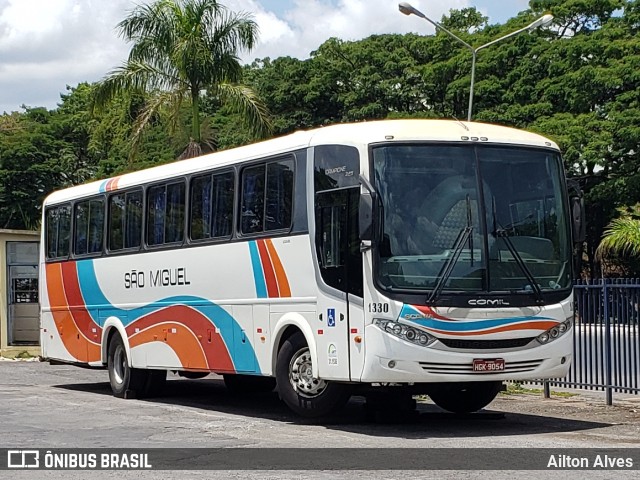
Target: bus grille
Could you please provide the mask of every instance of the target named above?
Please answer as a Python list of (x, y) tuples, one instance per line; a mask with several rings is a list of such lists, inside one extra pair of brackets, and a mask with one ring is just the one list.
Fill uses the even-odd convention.
[[(423, 362), (419, 362), (422, 369), (431, 374), (454, 375), (464, 375), (473, 374), (481, 376), (482, 374), (473, 371), (473, 367), (472, 363), (458, 364)], [(528, 361), (509, 362), (505, 364), (505, 370), (497, 373), (521, 373), (533, 371), (541, 365), (544, 360), (530, 360)]]
[(523, 347), (535, 339), (531, 337), (529, 338), (508, 339), (490, 340), (465, 340), (446, 338), (439, 338), (439, 341), (449, 348), (462, 349), (484, 350), (491, 349), (501, 349), (516, 348)]

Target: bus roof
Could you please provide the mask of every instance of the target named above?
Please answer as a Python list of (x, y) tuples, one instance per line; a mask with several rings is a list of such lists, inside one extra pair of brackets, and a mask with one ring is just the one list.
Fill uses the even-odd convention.
[(333, 125), (305, 131), (300, 131), (281, 137), (232, 149), (217, 152), (190, 159), (183, 160), (69, 188), (52, 193), (45, 199), (45, 205), (54, 204), (135, 185), (157, 181), (181, 175), (187, 175), (209, 169), (276, 155), (316, 145), (341, 144), (364, 146), (374, 143), (394, 141), (419, 141), (474, 142), (498, 144), (523, 145), (559, 149), (556, 144), (543, 136), (522, 130), (491, 124), (450, 120), (420, 119), (398, 119)]

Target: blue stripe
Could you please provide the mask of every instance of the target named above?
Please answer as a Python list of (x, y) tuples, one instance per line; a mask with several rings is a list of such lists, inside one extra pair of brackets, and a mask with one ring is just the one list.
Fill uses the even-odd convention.
[(109, 179), (108, 179), (104, 181), (100, 184), (99, 191), (100, 193), (104, 193), (106, 192), (106, 188), (107, 184), (109, 181)]
[(253, 267), (254, 281), (256, 289), (256, 294), (258, 298), (268, 298), (265, 280), (259, 253), (256, 243), (256, 241), (248, 241), (252, 266)]
[(79, 282), (81, 293), (88, 310), (97, 308), (108, 309), (110, 314), (119, 317), (125, 327), (136, 321), (141, 317), (149, 314), (156, 310), (173, 305), (185, 305), (199, 312), (218, 328), (225, 344), (231, 356), (234, 365), (255, 365), (255, 372), (261, 373), (255, 352), (249, 342), (244, 343), (234, 342), (234, 338), (242, 339), (243, 331), (234, 318), (223, 308), (204, 298), (192, 296), (178, 296), (168, 297), (146, 305), (127, 310), (116, 307), (106, 298), (97, 281), (93, 261), (89, 260), (76, 262)]
[(421, 312), (405, 304), (399, 316), (401, 318), (429, 328), (446, 331), (457, 332), (483, 330), (503, 326), (534, 321), (557, 320), (549, 317), (527, 316), (514, 317), (495, 319), (483, 319), (458, 321), (454, 320), (448, 321), (429, 318), (405, 318), (406, 315), (420, 314)]

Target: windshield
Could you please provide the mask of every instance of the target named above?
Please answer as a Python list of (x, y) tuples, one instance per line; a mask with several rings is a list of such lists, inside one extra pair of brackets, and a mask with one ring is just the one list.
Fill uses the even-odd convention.
[(378, 281), (383, 288), (400, 291), (460, 292), (537, 293), (570, 287), (570, 242), (563, 189), (561, 159), (556, 152), (532, 148), (461, 145), (384, 145), (373, 149), (376, 190), (380, 198), (381, 236), (379, 244)]

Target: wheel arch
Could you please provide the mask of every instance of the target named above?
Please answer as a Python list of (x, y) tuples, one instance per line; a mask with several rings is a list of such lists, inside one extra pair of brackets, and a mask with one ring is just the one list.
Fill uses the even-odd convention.
[(314, 377), (318, 377), (318, 366), (316, 342), (308, 320), (300, 313), (287, 313), (281, 316), (276, 323), (273, 330), (273, 340), (271, 356), (271, 367), (272, 375), (276, 375), (276, 366), (278, 354), (284, 342), (290, 337), (298, 332), (303, 334), (307, 343), (312, 360), (312, 368)]
[(107, 365), (108, 348), (110, 342), (114, 335), (119, 335), (123, 342), (126, 351), (128, 366), (132, 368), (132, 359), (128, 337), (126, 333), (126, 330), (120, 319), (116, 317), (110, 317), (104, 322), (101, 344), (101, 361), (103, 365)]

